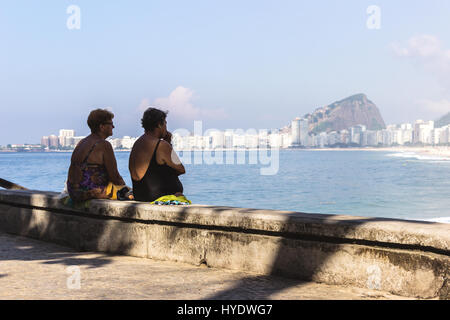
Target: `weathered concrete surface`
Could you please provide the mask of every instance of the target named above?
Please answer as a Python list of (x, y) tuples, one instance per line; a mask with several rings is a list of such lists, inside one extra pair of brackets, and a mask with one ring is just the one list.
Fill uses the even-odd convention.
[(72, 249), (54, 244), (17, 236), (0, 233), (0, 299), (90, 299), (146, 299), (157, 300), (240, 299), (251, 300), (255, 299), (326, 300), (397, 300), (406, 298), (381, 291), (344, 286), (337, 286), (299, 281), (285, 278), (259, 275), (254, 273), (194, 266), (189, 264), (106, 254), (89, 252), (78, 252)]
[[(310, 214), (296, 212), (197, 205), (187, 206), (154, 206), (132, 201), (125, 201), (121, 202), (104, 200), (94, 200), (85, 212), (101, 216), (125, 218), (147, 221), (161, 221), (208, 226), (220, 226), (224, 227), (273, 232), (293, 233), (305, 235), (333, 237), (351, 240), (361, 240), (374, 241), (397, 244), (414, 245), (428, 247), (450, 251), (450, 238), (449, 225), (428, 222), (367, 217), (359, 217), (342, 215)], [(49, 192), (0, 190), (0, 201), (13, 202), (18, 204), (31, 205), (38, 207), (46, 207), (68, 209), (59, 203), (56, 193)]]
[(254, 272), (261, 274), (274, 274), (332, 284), (347, 285), (392, 292), (399, 295), (424, 298), (439, 297), (449, 299), (448, 279), (450, 267), (450, 225), (415, 221), (328, 215), (223, 207), (201, 206), (155, 206), (141, 203), (100, 200), (91, 201), (89, 209), (75, 210), (62, 206), (54, 193), (14, 191), (0, 191), (0, 229), (7, 232), (55, 242), (84, 250), (110, 252), (155, 259), (177, 261), (195, 264), (205, 263), (209, 266)]

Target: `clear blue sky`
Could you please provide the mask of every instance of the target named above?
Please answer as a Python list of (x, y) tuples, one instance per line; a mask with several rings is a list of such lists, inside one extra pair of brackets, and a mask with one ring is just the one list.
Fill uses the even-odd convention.
[[(0, 145), (11, 143), (37, 143), (42, 135), (57, 134), (60, 128), (75, 129), (78, 136), (89, 134), (85, 119), (91, 109), (109, 107), (115, 114), (115, 136), (138, 135), (142, 132), (139, 122), (143, 108), (149, 104), (162, 106), (170, 111), (168, 121), (169, 129), (183, 128), (192, 129), (194, 120), (203, 120), (203, 128), (262, 128), (279, 128), (289, 123), (291, 119), (353, 94), (364, 93), (377, 105), (387, 123), (411, 122), (419, 118), (434, 120), (450, 108), (450, 0), (392, 1), (339, 0), (317, 1), (274, 1), (194, 0), (112, 1), (70, 0), (13, 1), (1, 0), (0, 8)], [(66, 11), (71, 4), (80, 7), (80, 29), (69, 30), (66, 24), (70, 15)], [(369, 29), (366, 23), (370, 16), (366, 11), (371, 4), (380, 7), (380, 29)]]

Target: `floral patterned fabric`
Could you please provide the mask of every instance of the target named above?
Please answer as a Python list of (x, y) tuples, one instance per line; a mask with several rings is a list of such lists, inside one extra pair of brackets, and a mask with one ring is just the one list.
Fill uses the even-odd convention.
[(72, 200), (76, 202), (86, 201), (86, 200), (98, 198), (104, 196), (106, 187), (107, 187), (109, 180), (108, 175), (106, 169), (104, 165), (86, 164), (84, 163), (80, 165), (82, 174), (82, 178), (80, 183), (76, 184), (68, 183), (67, 185), (69, 194)]

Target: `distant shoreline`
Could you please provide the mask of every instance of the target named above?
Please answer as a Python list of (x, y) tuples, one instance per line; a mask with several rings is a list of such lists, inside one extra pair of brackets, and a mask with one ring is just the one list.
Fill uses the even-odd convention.
[[(71, 153), (74, 151), (72, 150), (45, 150), (33, 151), (29, 150), (25, 151), (5, 150), (0, 150), (0, 153)], [(114, 152), (129, 152), (132, 150), (114, 150)]]
[[(424, 147), (404, 146), (396, 146), (394, 147), (361, 147), (339, 148), (284, 148), (278, 150), (295, 151), (366, 151), (389, 152), (408, 153), (412, 153), (423, 156), (432, 156), (450, 160), (450, 146), (428, 146)], [(64, 150), (32, 151), (0, 150), (0, 153), (72, 153), (74, 150)], [(226, 149), (222, 149), (186, 150), (175, 150), (179, 152), (218, 151), (253, 151), (258, 149)], [(118, 149), (113, 152), (130, 152), (131, 150)], [(266, 149), (259, 149), (261, 150), (270, 150), (270, 148)]]

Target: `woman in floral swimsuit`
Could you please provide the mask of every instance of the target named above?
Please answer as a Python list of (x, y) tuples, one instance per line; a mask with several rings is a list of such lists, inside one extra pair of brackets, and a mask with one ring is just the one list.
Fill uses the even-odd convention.
[(91, 130), (91, 134), (79, 142), (72, 154), (71, 163), (69, 170), (67, 182), (68, 193), (74, 202), (79, 202), (91, 199), (108, 199), (113, 195), (107, 194), (106, 189), (110, 182), (118, 186), (125, 186), (125, 182), (118, 172), (116, 160), (111, 144), (105, 139), (112, 135), (112, 130), (114, 127), (112, 120), (114, 115), (107, 110), (97, 109), (90, 113), (87, 122)]

